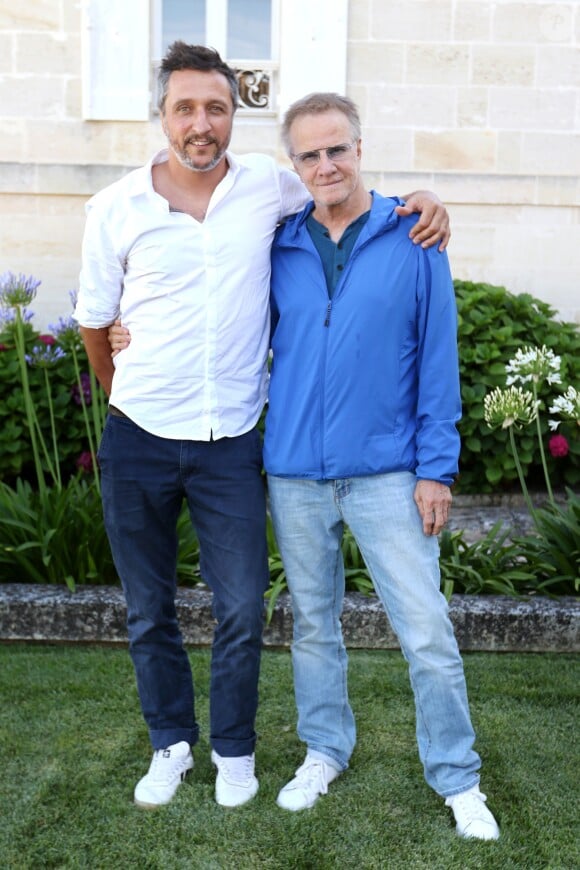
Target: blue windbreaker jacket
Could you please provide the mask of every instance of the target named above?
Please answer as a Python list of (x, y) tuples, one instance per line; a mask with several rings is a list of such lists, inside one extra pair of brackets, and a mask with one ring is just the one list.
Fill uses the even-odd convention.
[(277, 476), (317, 479), (336, 479), (407, 470), (421, 478), (451, 484), (458, 470), (459, 438), (456, 425), (461, 413), (456, 335), (457, 331), (454, 291), (446, 254), (414, 245), (407, 236), (417, 217), (399, 218), (393, 209), (403, 201), (374, 194), (372, 208), (330, 302), (322, 264), (305, 224), (313, 203), (279, 227), (272, 249), (272, 345), (273, 355), (264, 446), (265, 470)]

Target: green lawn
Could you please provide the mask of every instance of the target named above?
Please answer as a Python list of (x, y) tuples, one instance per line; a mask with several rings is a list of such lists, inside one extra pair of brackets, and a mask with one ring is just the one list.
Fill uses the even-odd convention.
[(398, 652), (352, 652), (350, 676), (351, 694), (358, 722), (359, 740), (350, 768), (310, 812), (287, 814), (274, 805), (277, 792), (304, 757), (296, 736), (289, 653), (264, 653), (257, 758), (260, 792), (253, 802), (236, 810), (223, 810), (212, 801), (214, 777), (207, 736), (208, 651), (191, 651), (203, 737), (194, 752), (196, 767), (170, 806), (149, 814), (132, 806), (132, 786), (147, 769), (151, 750), (141, 721), (130, 661), (126, 650), (21, 644), (0, 646), (0, 742), (2, 765), (0, 812), (0, 868), (98, 868), (128, 870), (295, 868), (302, 870), (398, 868), (555, 870), (580, 868), (577, 783), (579, 768), (577, 707), (580, 657), (569, 655), (470, 654), (465, 659), (472, 711), (484, 764), (482, 786), (503, 833), (498, 843), (477, 843), (457, 839), (449, 810), (424, 782), (415, 747), (413, 706), (404, 663)]

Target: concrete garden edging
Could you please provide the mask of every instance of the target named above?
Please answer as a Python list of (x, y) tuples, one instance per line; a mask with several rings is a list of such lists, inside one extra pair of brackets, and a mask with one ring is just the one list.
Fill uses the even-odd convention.
[[(117, 587), (80, 586), (73, 594), (64, 586), (48, 586), (15, 583), (0, 585), (0, 641), (16, 642), (127, 644), (123, 591)], [(580, 601), (574, 597), (513, 599), (506, 596), (453, 595), (450, 602), (450, 613), (460, 649), (466, 651), (571, 653), (580, 651)], [(357, 593), (347, 593), (342, 620), (347, 647), (363, 649), (398, 649), (398, 644), (378, 599)], [(203, 586), (179, 589), (177, 599), (178, 614), (185, 643), (189, 646), (205, 646), (211, 644), (214, 622), (211, 610), (211, 593)], [(264, 646), (269, 647), (289, 647), (292, 634), (292, 616), (288, 593), (284, 593), (278, 598), (271, 621), (264, 634)]]

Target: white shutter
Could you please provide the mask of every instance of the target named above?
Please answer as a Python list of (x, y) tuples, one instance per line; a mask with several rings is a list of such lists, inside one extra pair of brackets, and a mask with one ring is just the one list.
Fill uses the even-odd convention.
[(84, 0), (82, 24), (82, 104), (83, 118), (87, 120), (110, 120), (143, 121), (148, 120), (150, 115), (150, 13), (148, 0)]
[(227, 55), (227, 0), (206, 0), (206, 44), (218, 51), (222, 58), (226, 61)]
[(280, 74), (279, 107), (281, 115), (292, 102), (313, 91), (331, 91), (344, 94), (346, 87), (348, 0), (281, 0), (280, 21)]

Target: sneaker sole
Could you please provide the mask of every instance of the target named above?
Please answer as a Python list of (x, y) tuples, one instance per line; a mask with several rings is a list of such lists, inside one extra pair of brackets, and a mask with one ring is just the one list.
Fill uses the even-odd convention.
[(500, 831), (490, 833), (489, 835), (483, 836), (467, 833), (463, 833), (458, 829), (456, 827), (456, 835), (460, 838), (466, 840), (476, 840), (481, 842), (485, 842), (496, 841), (500, 839)]
[(320, 796), (320, 794), (311, 802), (299, 807), (289, 807), (285, 805), (277, 800), (276, 802), (277, 806), (285, 811), (290, 812), (300, 812), (311, 809), (315, 806)]
[(222, 801), (218, 799), (217, 795), (215, 795), (215, 800), (218, 805), (227, 809), (234, 809), (247, 803), (251, 801), (257, 794), (259, 789), (257, 787), (255, 791), (247, 796), (245, 796), (243, 800), (233, 803), (227, 803)]
[(157, 804), (149, 803), (135, 799), (134, 800), (134, 805), (141, 809), (152, 811), (156, 810), (162, 807), (167, 805), (170, 801), (164, 804)]

